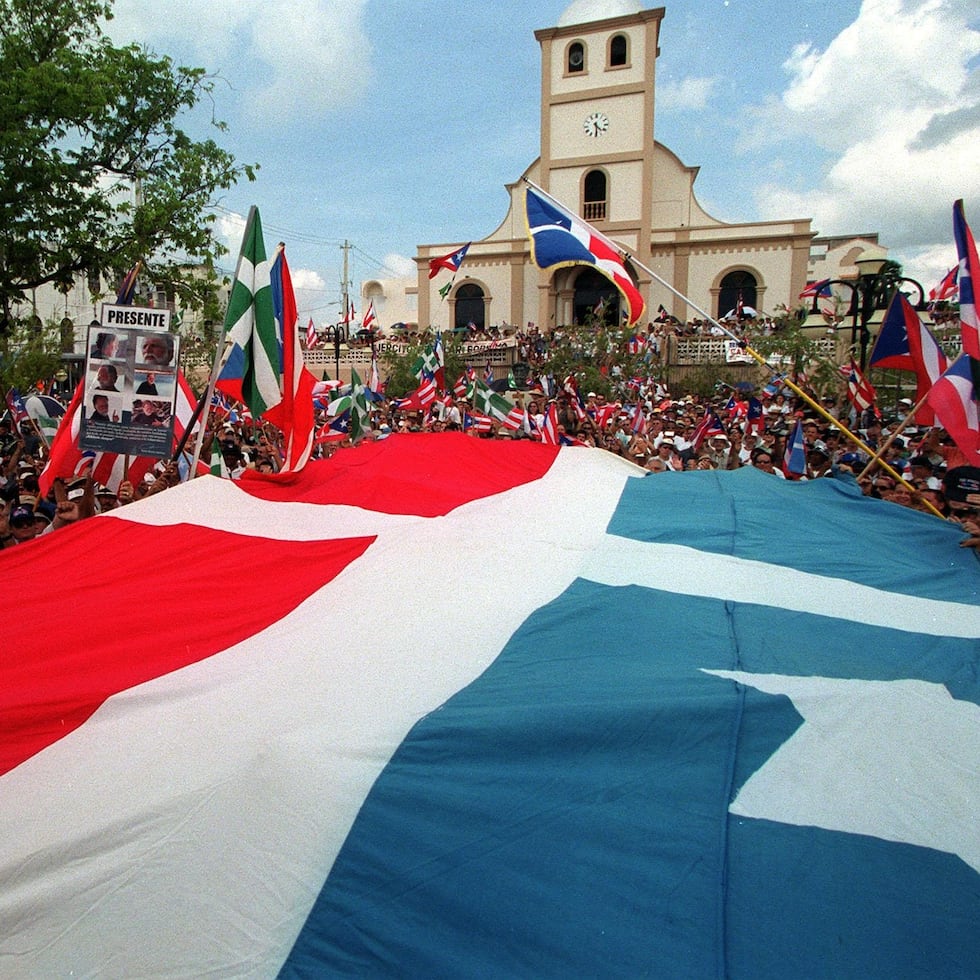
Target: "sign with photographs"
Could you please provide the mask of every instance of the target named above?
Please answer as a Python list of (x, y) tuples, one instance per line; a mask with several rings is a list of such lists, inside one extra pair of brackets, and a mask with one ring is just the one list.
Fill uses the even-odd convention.
[(126, 455), (167, 458), (173, 446), (174, 412), (177, 388), (176, 375), (179, 352), (179, 338), (169, 332), (170, 311), (134, 307), (104, 305), (100, 324), (89, 327), (79, 444), (82, 450), (103, 451)]

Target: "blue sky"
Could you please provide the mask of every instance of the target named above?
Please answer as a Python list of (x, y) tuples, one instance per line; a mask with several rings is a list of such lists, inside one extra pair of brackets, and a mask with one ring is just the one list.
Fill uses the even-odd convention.
[[(493, 0), (293, 0), (276, 6), (230, 0), (117, 0), (111, 32), (117, 41), (135, 41), (216, 74), (214, 114), (229, 126), (215, 137), (240, 160), (262, 165), (256, 183), (244, 182), (224, 195), (217, 233), (231, 250), (225, 266), (233, 271), (244, 216), (253, 203), (260, 209), (268, 247), (285, 240), (302, 320), (333, 321), (340, 295), (343, 241), (351, 242), (350, 275), (356, 290), (363, 279), (411, 271), (417, 244), (475, 241), (491, 233), (507, 213), (506, 183), (515, 180), (538, 155), (540, 53), (534, 30), (659, 4), (632, 0)], [(814, 230), (830, 235), (877, 231), (905, 270), (928, 288), (956, 261), (951, 226), (952, 202), (963, 197), (968, 221), (980, 236), (980, 17), (975, 0), (678, 0), (666, 3), (658, 62), (656, 136), (688, 165), (701, 167), (694, 189), (703, 207), (721, 221), (812, 217)], [(206, 135), (210, 104), (189, 126), (197, 136)]]

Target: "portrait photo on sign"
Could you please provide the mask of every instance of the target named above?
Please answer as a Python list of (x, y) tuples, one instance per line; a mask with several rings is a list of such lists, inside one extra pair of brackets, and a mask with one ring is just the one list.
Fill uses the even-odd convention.
[(174, 391), (174, 375), (172, 371), (139, 370), (134, 371), (134, 393), (138, 396), (163, 396), (170, 400)]
[(125, 360), (127, 356), (127, 337), (113, 332), (100, 331), (95, 334), (95, 338), (90, 347), (89, 355), (91, 359), (106, 360), (110, 359)]
[(134, 399), (131, 420), (131, 425), (151, 427), (161, 427), (167, 424), (170, 414), (170, 406), (168, 402), (150, 399)]
[(123, 399), (119, 394), (95, 390), (89, 397), (85, 406), (85, 420), (90, 423), (116, 423), (120, 422)]
[(88, 388), (92, 390), (112, 392), (122, 392), (124, 385), (124, 376), (121, 365), (107, 362), (103, 363), (92, 363), (91, 368)]
[(137, 363), (162, 367), (170, 366), (174, 362), (175, 348), (175, 340), (172, 334), (162, 333), (143, 334), (138, 338)]

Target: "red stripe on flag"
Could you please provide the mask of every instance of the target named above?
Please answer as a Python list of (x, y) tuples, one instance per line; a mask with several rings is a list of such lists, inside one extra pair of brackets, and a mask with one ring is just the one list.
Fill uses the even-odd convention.
[[(300, 473), (265, 475), (247, 471), (237, 485), (253, 496), (270, 501), (349, 505), (384, 513), (416, 515), (426, 517), (444, 515), (463, 504), (543, 478), (557, 457), (558, 448), (526, 440), (516, 443), (478, 440), (459, 432), (448, 433), (399, 435), (344, 450), (344, 459), (313, 460)], [(362, 481), (361, 467), (370, 466), (374, 478), (368, 486)], [(466, 480), (460, 480), (460, 473), (466, 473)]]
[[(189, 525), (155, 527), (107, 517), (90, 519), (4, 553), (4, 578), (20, 591), (17, 615), (3, 625), (4, 656), (0, 664), (0, 775), (80, 727), (109, 697), (223, 651), (278, 621), (363, 554), (374, 539), (366, 537), (323, 541), (277, 541)], [(59, 621), (50, 620), (50, 590), (33, 585), (44, 569), (77, 569), (75, 576), (59, 575), (58, 596), (65, 614)], [(214, 588), (178, 590), (189, 560), (206, 559)], [(97, 641), (79, 633), (78, 623), (97, 634)], [(289, 568), (289, 574), (269, 575), (269, 568)], [(120, 595), (120, 585), (135, 591)], [(218, 587), (233, 581), (234, 588)]]

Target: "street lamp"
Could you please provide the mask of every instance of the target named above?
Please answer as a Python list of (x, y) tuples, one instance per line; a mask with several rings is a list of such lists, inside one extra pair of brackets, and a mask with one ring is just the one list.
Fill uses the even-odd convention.
[[(914, 287), (918, 299), (912, 304), (917, 312), (925, 308), (925, 293), (922, 285), (915, 280), (895, 274), (894, 268), (887, 268), (887, 251), (879, 246), (870, 246), (854, 260), (859, 270), (857, 278), (849, 279), (828, 280), (822, 284), (824, 290), (832, 292), (834, 287), (845, 287), (850, 290), (850, 298), (845, 318), (850, 318), (851, 340), (852, 350), (857, 347), (860, 352), (860, 369), (865, 371), (868, 347), (872, 339), (871, 327), (876, 311), (885, 311), (896, 291), (904, 291), (901, 286), (908, 284)], [(810, 315), (820, 315), (819, 305), (820, 295), (814, 295)]]

